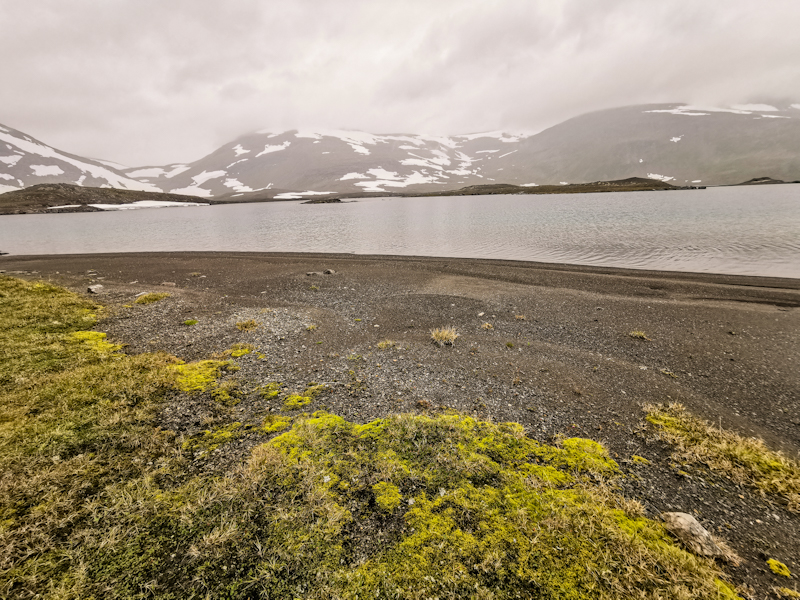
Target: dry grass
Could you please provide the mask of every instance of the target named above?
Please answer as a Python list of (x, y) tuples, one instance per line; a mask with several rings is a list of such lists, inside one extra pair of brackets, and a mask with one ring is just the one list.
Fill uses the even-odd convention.
[(637, 339), (645, 341), (653, 341), (648, 337), (644, 331), (635, 330), (628, 333), (628, 336), (634, 339)]
[(448, 327), (446, 328), (438, 328), (431, 330), (431, 338), (438, 346), (453, 345), (455, 341), (459, 336), (454, 327)]
[(384, 350), (392, 348), (397, 346), (397, 342), (387, 339), (380, 341), (377, 345), (378, 349)]
[(241, 321), (236, 323), (236, 327), (239, 331), (246, 332), (255, 330), (259, 327), (260, 323), (253, 319), (249, 319), (251, 320)]
[(493, 325), (490, 323), (486, 322), (481, 325), (482, 330), (483, 329), (486, 330), (490, 330), (494, 329)]
[(144, 305), (154, 303), (171, 296), (169, 293), (149, 293), (140, 296), (135, 300), (135, 304)]
[(702, 463), (740, 483), (747, 484), (765, 493), (773, 494), (781, 498), (791, 511), (800, 512), (800, 464), (779, 452), (770, 450), (761, 439), (744, 437), (711, 424), (689, 413), (679, 404), (645, 406), (647, 420), (660, 428), (662, 437), (676, 446), (676, 458), (684, 462)]

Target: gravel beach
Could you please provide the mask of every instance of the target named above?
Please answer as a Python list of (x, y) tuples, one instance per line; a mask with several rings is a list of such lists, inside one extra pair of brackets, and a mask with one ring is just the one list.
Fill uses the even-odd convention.
[[(54, 256), (0, 256), (0, 272), (28, 279), (43, 279), (87, 295), (89, 286), (102, 285), (92, 297), (107, 308), (98, 328), (131, 353), (165, 351), (187, 361), (217, 356), (238, 344), (253, 350), (234, 359), (241, 369), (229, 375), (241, 398), (235, 406), (225, 406), (205, 395), (176, 397), (160, 414), (161, 425), (187, 438), (213, 425), (249, 421), (265, 410), (284, 411), (283, 404), (256, 392), (274, 381), (286, 392), (301, 393), (312, 383), (327, 386), (303, 411), (325, 410), (360, 423), (393, 413), (434, 413), (453, 410), (487, 420), (520, 422), (530, 437), (548, 442), (560, 435), (591, 438), (605, 444), (624, 471), (623, 493), (642, 502), (649, 517), (674, 510), (690, 513), (741, 556), (741, 562), (724, 566), (735, 582), (751, 587), (755, 597), (765, 598), (779, 582), (763, 561), (775, 557), (800, 574), (800, 514), (703, 466), (677, 465), (669, 447), (644, 418), (643, 404), (680, 402), (692, 413), (742, 435), (760, 437), (773, 449), (800, 458), (800, 280), (643, 271), (508, 261), (309, 254), (207, 253), (143, 253)], [(222, 471), (244, 460), (260, 437), (245, 435), (213, 452), (196, 456), (191, 468), (201, 471)], [(453, 345), (437, 346), (431, 339), (431, 329), (453, 327), (458, 335)], [(170, 296), (151, 304), (135, 304), (137, 294), (163, 292)]]

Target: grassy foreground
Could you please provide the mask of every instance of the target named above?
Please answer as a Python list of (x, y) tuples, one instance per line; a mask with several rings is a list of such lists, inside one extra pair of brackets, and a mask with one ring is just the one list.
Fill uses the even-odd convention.
[(492, 424), (461, 416), (394, 416), (359, 425), (326, 413), (265, 417), (264, 440), (236, 471), (217, 477), (188, 476), (182, 441), (152, 425), (159, 405), (187, 388), (185, 378), (202, 366), (183, 365), (165, 354), (127, 356), (92, 329), (99, 308), (61, 288), (0, 276), (0, 596), (19, 598), (651, 598), (736, 598), (713, 563), (677, 548), (659, 525), (642, 517), (637, 503), (624, 500), (610, 489), (619, 468), (600, 445), (587, 439), (564, 439), (557, 448), (527, 439), (518, 424)]

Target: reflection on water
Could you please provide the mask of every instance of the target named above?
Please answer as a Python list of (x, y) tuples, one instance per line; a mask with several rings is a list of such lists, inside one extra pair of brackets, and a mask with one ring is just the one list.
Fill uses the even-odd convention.
[(293, 202), (77, 214), (0, 216), (0, 249), (15, 254), (41, 254), (152, 251), (256, 251), (331, 252), (510, 259), (667, 270), (762, 275), (800, 278), (800, 184), (665, 192), (421, 198), (376, 198), (337, 204), (305, 205)]

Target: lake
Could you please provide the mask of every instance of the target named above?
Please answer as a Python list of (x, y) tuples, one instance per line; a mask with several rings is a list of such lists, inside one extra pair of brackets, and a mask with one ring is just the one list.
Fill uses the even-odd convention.
[(133, 210), (92, 213), (0, 216), (0, 250), (18, 255), (155, 251), (202, 251), (319, 252), (507, 259), (634, 268), (800, 278), (800, 184), (660, 192), (361, 199), (338, 204), (306, 204), (287, 202)]

